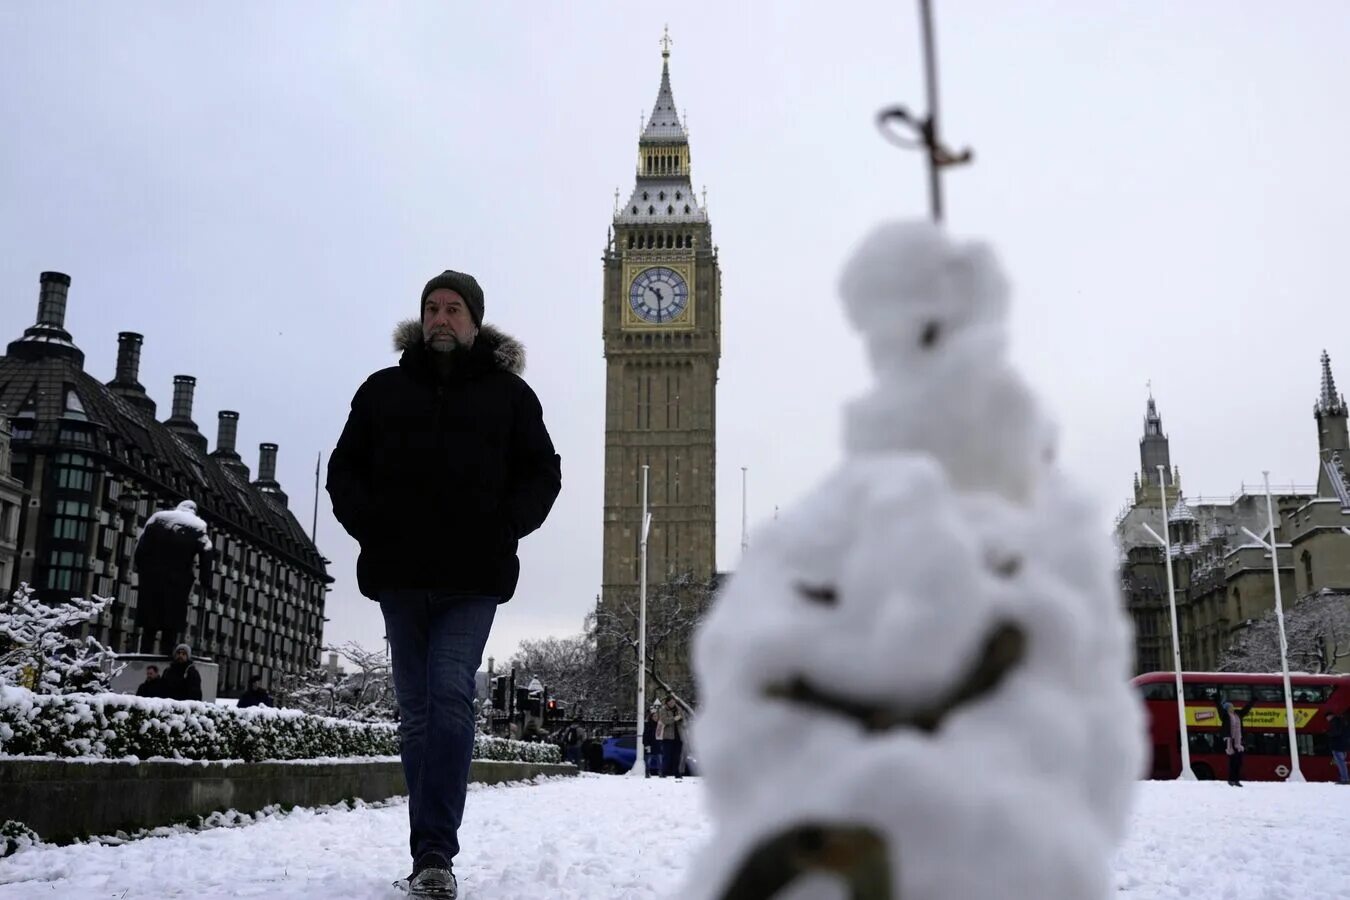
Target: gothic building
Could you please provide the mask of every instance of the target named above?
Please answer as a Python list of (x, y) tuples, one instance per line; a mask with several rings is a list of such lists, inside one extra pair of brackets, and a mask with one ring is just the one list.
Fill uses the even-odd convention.
[[(1171, 463), (1169, 442), (1153, 397), (1149, 398), (1140, 445), (1141, 471), (1135, 476), (1134, 497), (1116, 521), (1116, 535), (1122, 556), (1121, 571), (1125, 600), (1136, 630), (1136, 672), (1172, 670), (1171, 624), (1164, 550), (1145, 526), (1160, 534), (1165, 526), (1171, 546), (1177, 607), (1177, 625), (1183, 670), (1213, 670), (1238, 630), (1274, 607), (1275, 594), (1269, 553), (1245, 533), (1245, 529), (1265, 539), (1269, 528), (1265, 487), (1244, 486), (1229, 498), (1184, 498), (1178, 470)], [(1317, 484), (1305, 487), (1272, 487), (1281, 596), (1286, 608), (1313, 594), (1326, 591), (1350, 592), (1350, 521), (1350, 442), (1347, 438), (1347, 412), (1344, 398), (1336, 390), (1328, 354), (1321, 357), (1322, 379), (1313, 413), (1318, 429)]]
[[(720, 267), (708, 213), (692, 187), (689, 135), (678, 114), (671, 89), (668, 40), (663, 42), (661, 79), (656, 104), (639, 138), (635, 185), (626, 203), (616, 208), (603, 258), (603, 346), (607, 365), (603, 541), (602, 608), (618, 609), (632, 602), (638, 591), (644, 465), (648, 467), (647, 497), (653, 517), (648, 543), (648, 579), (658, 585), (683, 576), (706, 585), (715, 574), (716, 388), (720, 355)], [(680, 647), (675, 665), (687, 671), (687, 647)]]
[[(8, 592), (27, 582), (48, 602), (94, 594), (114, 601), (86, 631), (117, 652), (135, 652), (141, 637), (134, 624), (138, 581), (131, 555), (147, 517), (184, 499), (195, 500), (215, 546), (207, 587), (195, 586), (190, 601), (187, 638), (197, 655), (211, 658), (220, 665), (218, 689), (221, 695), (245, 690), (250, 675), (272, 676), (318, 665), (327, 585), (325, 562), (287, 506), (287, 496), (275, 479), (277, 445), (262, 443), (256, 480), (234, 447), (239, 413), (221, 410), (214, 452), (193, 419), (194, 377), (176, 376), (170, 416), (157, 420), (157, 405), (138, 380), (142, 335), (120, 333), (115, 377), (105, 384), (84, 370), (84, 355), (64, 327), (70, 277), (48, 271), (41, 274), (37, 321), (0, 356), (0, 415), (9, 419), (9, 436), (0, 435), (0, 586)], [(12, 542), (6, 529), (11, 518), (15, 524)], [(11, 513), (10, 495), (20, 498)], [(5, 461), (13, 480), (6, 481)]]

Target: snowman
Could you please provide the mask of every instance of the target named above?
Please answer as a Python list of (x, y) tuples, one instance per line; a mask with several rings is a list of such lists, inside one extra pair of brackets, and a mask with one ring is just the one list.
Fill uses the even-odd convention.
[(1052, 424), (1007, 361), (1007, 285), (987, 247), (954, 241), (929, 223), (895, 223), (880, 227), (859, 246), (843, 275), (841, 289), (849, 317), (865, 341), (876, 385), (846, 409), (844, 463), (799, 504), (765, 527), (697, 636), (693, 656), (704, 703), (695, 731), (715, 831), (686, 893), (698, 898), (1083, 898), (1105, 896), (1110, 887), (1109, 858), (1123, 831), (1143, 753), (1141, 712), (1129, 688), (1129, 632), (1117, 596), (1110, 539), (1090, 506), (1054, 468)]

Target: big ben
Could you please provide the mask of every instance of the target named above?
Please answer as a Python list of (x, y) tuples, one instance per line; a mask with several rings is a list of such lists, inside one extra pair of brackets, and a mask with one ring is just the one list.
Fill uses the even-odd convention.
[(706, 584), (715, 572), (716, 387), (720, 354), (720, 271), (707, 212), (691, 185), (689, 135), (679, 116), (671, 91), (669, 38), (662, 41), (662, 73), (656, 104), (639, 138), (636, 182), (628, 201), (614, 210), (611, 239), (604, 255), (603, 336), (607, 370), (602, 604), (614, 610), (636, 595), (639, 582), (639, 551), (643, 465), (649, 466), (648, 498), (653, 520), (648, 540), (648, 579), (652, 585), (687, 576)]

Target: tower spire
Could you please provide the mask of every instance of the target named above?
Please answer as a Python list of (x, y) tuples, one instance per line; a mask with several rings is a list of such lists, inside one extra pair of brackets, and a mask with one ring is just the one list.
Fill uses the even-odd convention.
[(1321, 392), (1318, 405), (1319, 411), (1329, 413), (1344, 412), (1344, 400), (1337, 392), (1330, 364), (1329, 353), (1324, 349), (1321, 356), (1322, 373), (1321, 384)]
[(657, 99), (651, 115), (641, 136), (642, 141), (682, 141), (687, 139), (687, 134), (680, 121), (671, 89), (669, 69), (670, 46), (673, 42), (669, 35), (668, 26), (661, 40), (663, 65), (662, 76)]

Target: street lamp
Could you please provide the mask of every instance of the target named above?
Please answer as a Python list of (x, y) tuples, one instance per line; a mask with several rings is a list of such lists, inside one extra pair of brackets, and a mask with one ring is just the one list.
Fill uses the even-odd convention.
[(648, 536), (652, 517), (648, 510), (648, 465), (642, 465), (642, 498), (643, 512), (640, 531), (640, 573), (639, 596), (639, 654), (637, 672), (637, 698), (635, 744), (635, 762), (629, 774), (639, 778), (647, 776), (642, 741), (646, 713), (645, 684), (646, 633), (647, 552)]
[(1165, 487), (1166, 467), (1161, 464), (1157, 466), (1162, 504), (1163, 536), (1154, 531), (1146, 522), (1142, 525), (1164, 548), (1168, 582), (1170, 614), (1177, 702), (1180, 732), (1180, 742), (1182, 766), (1178, 780), (1197, 780), (1191, 768), (1180, 652), (1173, 571), (1167, 518), (1168, 514)]
[(1287, 782), (1306, 782), (1300, 770), (1291, 688), (1287, 660), (1287, 648), (1277, 556), (1276, 523), (1273, 512), (1273, 504), (1268, 471), (1263, 471), (1266, 496), (1270, 539), (1268, 543), (1245, 527), (1241, 529), (1252, 539), (1269, 551), (1271, 557), (1278, 628), (1287, 724), (1291, 763), (1291, 770)]

